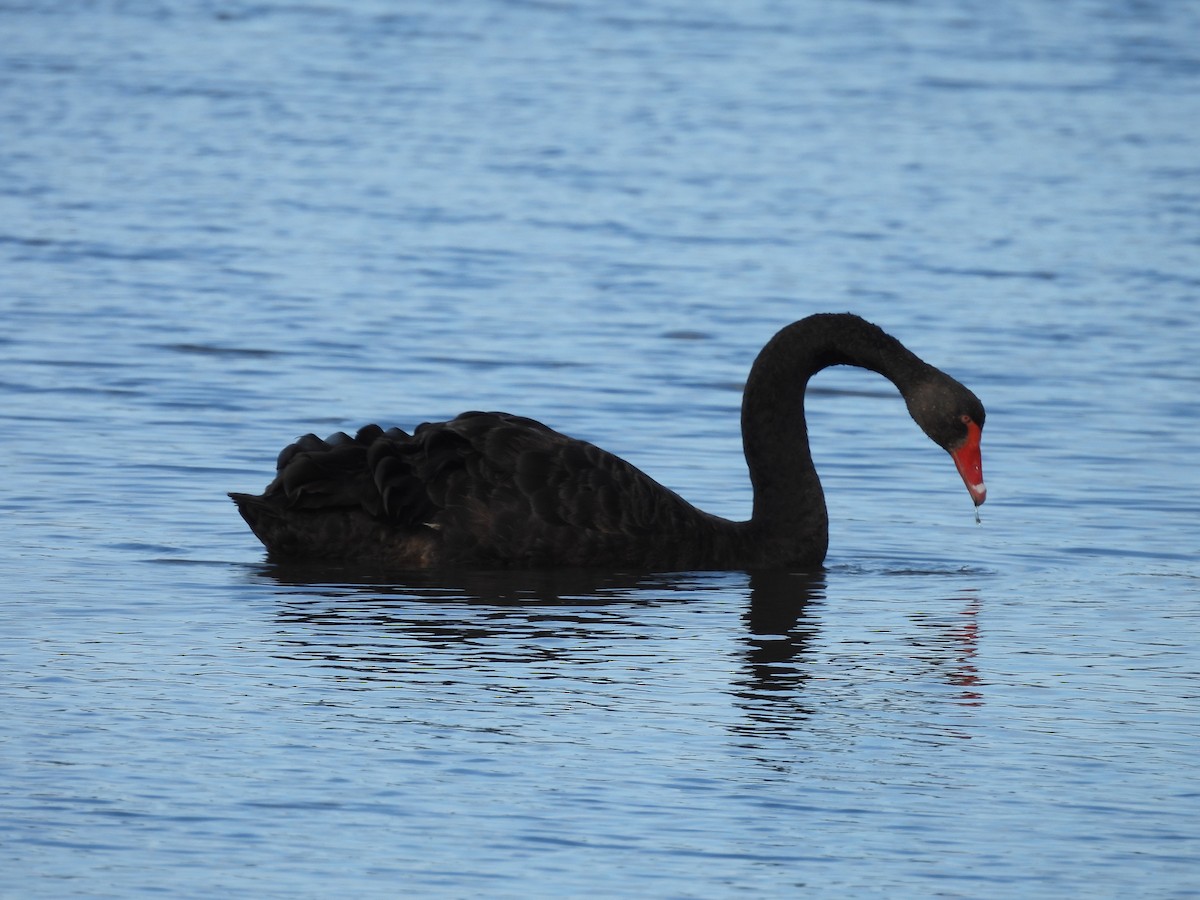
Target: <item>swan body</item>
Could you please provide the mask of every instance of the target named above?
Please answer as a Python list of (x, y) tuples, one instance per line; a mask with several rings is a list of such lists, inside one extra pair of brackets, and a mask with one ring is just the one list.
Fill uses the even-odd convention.
[(273, 560), (361, 562), (393, 569), (452, 567), (602, 567), (666, 571), (706, 569), (812, 569), (822, 564), (828, 546), (828, 522), (823, 493), (810, 455), (803, 398), (809, 377), (828, 366), (843, 364), (870, 368), (897, 384), (917, 425), (951, 455), (976, 505), (986, 498), (978, 446), (986, 412), (974, 394), (945, 373), (924, 362), (876, 326), (851, 314), (818, 314), (784, 327), (760, 352), (747, 379), (742, 406), (743, 441), (754, 493), (752, 518), (737, 523), (701, 511), (624, 460), (589, 443), (567, 437), (534, 420), (500, 412), (467, 412), (448, 422), (421, 424), (412, 434), (369, 424), (352, 437), (341, 432), (323, 440), (310, 434), (281, 451), (276, 476), (261, 495), (230, 494)]

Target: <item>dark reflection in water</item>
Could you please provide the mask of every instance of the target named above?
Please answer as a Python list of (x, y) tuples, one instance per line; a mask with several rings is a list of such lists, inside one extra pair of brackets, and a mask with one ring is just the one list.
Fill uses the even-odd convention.
[(744, 730), (748, 733), (789, 730), (810, 717), (814, 711), (803, 702), (803, 689), (813, 672), (810, 645), (817, 632), (817, 624), (811, 616), (811, 605), (824, 599), (825, 583), (823, 575), (779, 572), (757, 572), (750, 578), (750, 602), (742, 617), (746, 627), (744, 672), (731, 687), (746, 716)]
[(380, 572), (323, 564), (265, 564), (258, 570), (260, 575), (286, 587), (294, 587), (301, 596), (377, 595), (381, 601), (451, 601), (473, 604), (524, 606), (549, 605), (590, 605), (645, 602), (656, 591), (671, 593), (686, 592), (705, 582), (705, 574), (646, 574), (587, 569), (511, 570), (416, 570), (402, 573)]
[(365, 679), (396, 682), (429, 677), (432, 671), (473, 680), (490, 669), (507, 678), (496, 666), (529, 666), (529, 678), (569, 677), (595, 681), (638, 680), (656, 663), (647, 644), (629, 642), (674, 637), (678, 623), (658, 610), (685, 600), (726, 596), (729, 590), (728, 578), (705, 573), (637, 574), (592, 570), (410, 572), (373, 574), (326, 567), (266, 566), (259, 572), (282, 588), (278, 619), (285, 627), (290, 656), (353, 671)]
[[(279, 622), (287, 628), (285, 656), (355, 673), (364, 684), (431, 676), (430, 651), (446, 652), (431, 668), (451, 680), (465, 669), (475, 676), (492, 666), (530, 665), (532, 677), (560, 677), (568, 670), (573, 678), (637, 682), (653, 669), (657, 649), (629, 642), (670, 637), (682, 623), (669, 609), (680, 604), (745, 598), (741, 632), (728, 637), (738, 663), (728, 685), (717, 687), (731, 696), (745, 718), (733, 730), (747, 737), (796, 734), (829, 701), (824, 693), (815, 701), (806, 697), (806, 688), (822, 663), (815, 648), (826, 589), (824, 573), (754, 572), (747, 576), (740, 573), (637, 574), (591, 570), (418, 572), (397, 575), (355, 572), (339, 567), (267, 565), (258, 574), (280, 587)], [(971, 595), (953, 619), (916, 612), (898, 639), (918, 673), (959, 690), (955, 699), (966, 706), (982, 703), (976, 663), (979, 599)], [(623, 674), (588, 668), (615, 664)]]
[[(817, 624), (809, 616), (810, 603), (825, 596), (823, 574), (752, 573), (746, 586), (742, 573), (633, 574), (590, 570), (557, 570), (526, 572), (413, 572), (399, 580), (393, 575), (351, 574), (343, 568), (268, 566), (259, 571), (284, 589), (279, 621), (289, 626), (290, 653), (379, 679), (396, 679), (414, 668), (414, 645), (455, 651), (444, 660), (448, 670), (468, 660), (475, 666), (502, 663), (538, 666), (557, 659), (577, 664), (618, 656), (635, 671), (649, 667), (644, 644), (629, 654), (629, 642), (678, 627), (678, 620), (662, 611), (677, 603), (745, 596), (744, 633), (729, 637), (742, 658), (739, 673), (726, 688), (748, 717), (747, 731), (794, 728), (812, 713), (800, 700), (813, 666), (806, 653)], [(309, 629), (309, 637), (296, 636), (295, 625)]]

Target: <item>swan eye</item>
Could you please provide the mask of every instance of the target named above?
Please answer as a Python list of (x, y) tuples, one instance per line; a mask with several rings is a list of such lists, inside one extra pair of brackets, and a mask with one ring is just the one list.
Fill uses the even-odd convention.
[(964, 424), (969, 424), (973, 421), (971, 416), (967, 414), (962, 414), (960, 417), (960, 421)]

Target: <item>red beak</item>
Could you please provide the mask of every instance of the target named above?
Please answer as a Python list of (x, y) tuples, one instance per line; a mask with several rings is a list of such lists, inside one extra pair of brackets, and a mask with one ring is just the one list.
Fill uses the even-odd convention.
[(963, 479), (975, 505), (978, 506), (985, 502), (987, 493), (982, 474), (982, 467), (980, 447), (981, 429), (974, 421), (968, 421), (967, 426), (968, 434), (962, 444), (950, 452), (957, 469)]

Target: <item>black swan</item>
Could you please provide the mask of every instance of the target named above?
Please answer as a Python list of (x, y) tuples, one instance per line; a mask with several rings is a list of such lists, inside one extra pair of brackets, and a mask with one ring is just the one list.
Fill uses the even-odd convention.
[(230, 494), (245, 519), (276, 561), (360, 562), (396, 569), (443, 567), (603, 567), (665, 571), (708, 569), (813, 569), (821, 566), (828, 546), (828, 520), (822, 489), (810, 455), (803, 398), (809, 378), (826, 367), (845, 363), (881, 373), (898, 387), (914, 420), (934, 442), (949, 452), (976, 506), (986, 499), (979, 448), (985, 408), (969, 389), (921, 359), (875, 325), (851, 314), (817, 314), (784, 327), (760, 352), (749, 374), (742, 403), (743, 442), (753, 489), (753, 512), (748, 522), (732, 522), (701, 511), (630, 464), (589, 443), (567, 437), (531, 419), (498, 412), (467, 412), (448, 422), (421, 424), (413, 434), (369, 424), (352, 437), (340, 432), (323, 441), (310, 433), (280, 453), (276, 476), (261, 496)]

